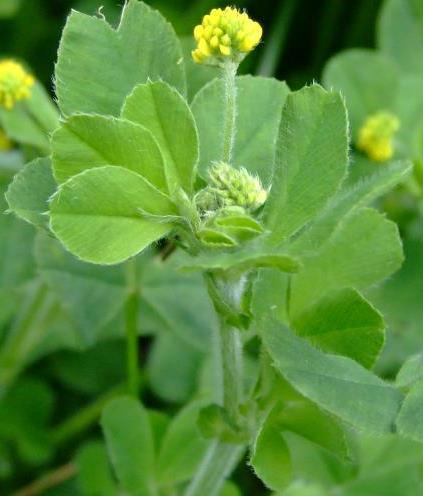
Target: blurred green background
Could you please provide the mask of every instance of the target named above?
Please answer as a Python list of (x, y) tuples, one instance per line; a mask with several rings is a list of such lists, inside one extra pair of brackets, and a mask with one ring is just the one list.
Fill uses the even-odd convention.
[[(243, 70), (269, 75), (275, 75), (280, 79), (285, 79), (293, 89), (320, 77), (323, 65), (331, 55), (349, 47), (374, 47), (376, 19), (382, 0), (239, 0), (235, 5), (247, 9), (250, 15), (264, 26), (264, 42), (246, 62), (250, 65)], [(22, 58), (30, 64), (40, 80), (50, 88), (57, 48), (67, 14), (73, 8), (91, 15), (96, 13), (102, 4), (101, 12), (111, 21), (117, 22), (123, 0), (0, 0), (0, 53)], [(180, 36), (190, 35), (193, 27), (210, 8), (227, 4), (218, 0), (151, 0), (146, 2), (160, 10), (175, 27)]]

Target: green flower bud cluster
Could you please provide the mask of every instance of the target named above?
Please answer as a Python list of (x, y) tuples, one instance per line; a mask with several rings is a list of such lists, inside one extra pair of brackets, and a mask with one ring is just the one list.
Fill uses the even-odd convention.
[(226, 163), (220, 162), (213, 165), (209, 172), (210, 181), (208, 186), (198, 193), (196, 200), (198, 209), (202, 212), (212, 212), (222, 208), (231, 207), (240, 207), (250, 212), (257, 210), (266, 201), (268, 192), (262, 185), (259, 178), (252, 175), (244, 168), (237, 169)]

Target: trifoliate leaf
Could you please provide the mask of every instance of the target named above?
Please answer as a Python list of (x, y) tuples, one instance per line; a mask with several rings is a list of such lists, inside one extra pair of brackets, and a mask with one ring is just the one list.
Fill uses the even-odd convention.
[(171, 26), (159, 13), (138, 0), (131, 0), (125, 4), (118, 28), (114, 30), (102, 17), (93, 17), (74, 11), (70, 15), (65, 26), (60, 45), (56, 70), (56, 89), (60, 110), (66, 115), (81, 112), (118, 116), (125, 98), (137, 84), (144, 83), (148, 80), (164, 80), (184, 93), (185, 89), (185, 78), (182, 51), (178, 39)]
[[(138, 253), (152, 243), (166, 234), (171, 228), (170, 224), (164, 222), (163, 216), (175, 214), (175, 207), (165, 195), (161, 193), (139, 175), (122, 167), (106, 166), (86, 170), (64, 183), (53, 197), (50, 207), (51, 221), (51, 229), (70, 252), (85, 261), (103, 264), (111, 264), (118, 263)], [(157, 222), (145, 219), (145, 212), (158, 218)]]

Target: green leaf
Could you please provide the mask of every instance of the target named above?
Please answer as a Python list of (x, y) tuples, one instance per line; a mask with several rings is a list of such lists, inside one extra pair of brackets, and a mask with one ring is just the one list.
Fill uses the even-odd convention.
[[(253, 450), (252, 463), (258, 475), (269, 488), (276, 490), (282, 490), (290, 481), (293, 475), (294, 460), (291, 461), (290, 446), (290, 437), (284, 440), (285, 433), (293, 433), (311, 442), (344, 461), (349, 458), (349, 448), (346, 441), (346, 437), (342, 426), (335, 418), (327, 414), (306, 399), (301, 398), (296, 400), (277, 404), (271, 411), (259, 431)], [(276, 457), (272, 462), (272, 452), (279, 453), (279, 461)]]
[(121, 397), (110, 401), (103, 411), (101, 421), (109, 454), (117, 477), (123, 490), (127, 491), (132, 496), (154, 496), (156, 492), (155, 487), (154, 464), (155, 464), (153, 435), (147, 411), (137, 400), (129, 397)]
[(194, 97), (199, 91), (204, 86), (219, 75), (218, 67), (208, 66), (204, 64), (199, 64), (193, 61), (192, 52), (196, 47), (196, 40), (190, 33), (189, 35), (181, 36), (180, 40), (183, 52), (185, 68), (187, 76), (187, 86), (188, 100), (192, 101)]
[(381, 168), (368, 177), (356, 182), (353, 186), (345, 187), (329, 202), (327, 206), (316, 218), (305, 231), (298, 236), (290, 246), (290, 251), (301, 254), (318, 250), (321, 244), (327, 240), (333, 233), (343, 218), (357, 210), (369, 204), (395, 186), (405, 181), (412, 171), (412, 166), (411, 162), (405, 161), (398, 161)]
[(188, 404), (183, 410), (182, 409), (172, 421), (164, 437), (158, 460), (158, 470), (157, 477), (160, 484), (166, 486), (177, 484), (189, 480), (194, 473), (210, 443), (202, 437), (197, 426), (197, 420), (200, 409), (204, 406), (203, 402), (198, 401)]
[(10, 177), (14, 175), (22, 169), (25, 163), (22, 151), (16, 149), (12, 149), (12, 150), (0, 152), (0, 178), (6, 177)]
[(240, 443), (242, 444), (248, 440), (247, 432), (241, 429), (234, 423), (229, 414), (224, 408), (216, 404), (211, 404), (201, 409), (198, 418), (198, 426), (204, 438), (209, 439), (218, 439), (224, 443)]
[(221, 229), (203, 227), (197, 231), (196, 235), (201, 242), (209, 248), (230, 248), (236, 246), (238, 244), (236, 239), (228, 234), (227, 234)]
[(211, 345), (211, 340), (217, 329), (217, 316), (209, 299), (202, 275), (182, 273), (177, 268), (180, 264), (180, 254), (176, 253), (172, 258), (164, 262), (159, 259), (152, 260), (145, 265), (146, 270), (142, 271), (141, 283), (142, 293), (142, 300), (162, 318), (163, 322), (156, 331), (161, 331), (163, 327), (190, 346), (203, 353), (209, 352)]
[(423, 73), (418, 75), (399, 75), (398, 68), (392, 60), (382, 53), (374, 51), (353, 49), (344, 52), (332, 58), (328, 63), (325, 69), (323, 79), (326, 87), (341, 91), (345, 98), (351, 122), (353, 141), (357, 140), (358, 133), (360, 128), (369, 116), (379, 111), (389, 111), (396, 115), (400, 122), (400, 128), (395, 137), (397, 156), (409, 157), (412, 152), (413, 141), (416, 128), (420, 123), (423, 110), (423, 100), (421, 96), (421, 89), (423, 82)]
[(399, 434), (405, 437), (422, 442), (423, 440), (423, 419), (421, 414), (423, 407), (423, 381), (420, 380), (412, 387), (406, 396), (403, 403), (397, 419), (397, 426)]
[(260, 429), (254, 444), (253, 451), (251, 458), (251, 463), (257, 476), (262, 480), (269, 489), (276, 490), (283, 490), (288, 484), (292, 476), (291, 458), (288, 447), (283, 438), (281, 430), (277, 424), (276, 425), (271, 414), (270, 414)]
[(9, 138), (22, 145), (27, 145), (37, 148), (39, 153), (44, 155), (49, 153), (49, 134), (58, 126), (58, 113), (56, 108), (51, 101), (45, 89), (37, 82), (31, 89), (31, 95), (29, 99), (17, 103), (11, 112), (0, 107), (0, 122), (1, 126), (5, 131)]
[(323, 76), (323, 81), (326, 88), (341, 91), (346, 100), (354, 139), (355, 141), (359, 129), (369, 115), (382, 110), (395, 112), (395, 102), (399, 80), (398, 69), (390, 58), (379, 52), (362, 49), (353, 49), (342, 52), (330, 59), (325, 68)]
[[(118, 386), (125, 383), (125, 363), (126, 353), (125, 344), (122, 339), (109, 339), (97, 343), (83, 352), (79, 349), (74, 351), (68, 350), (64, 350), (54, 354), (50, 359), (51, 369), (54, 372), (56, 380), (60, 382), (66, 389), (70, 389), (82, 394), (95, 396), (102, 395), (106, 396), (105, 391), (110, 392), (112, 388), (116, 388), (115, 397), (118, 393)], [(123, 391), (124, 387), (120, 387), (119, 391)], [(109, 393), (110, 397), (113, 393)]]
[[(275, 157), (275, 143), (281, 117), (282, 108), (289, 90), (286, 84), (275, 79), (249, 76), (242, 76), (237, 78), (237, 86), (238, 92), (236, 130), (232, 165), (239, 167), (246, 167), (249, 172), (256, 174), (261, 178), (266, 187), (270, 185)], [(221, 78), (212, 81), (201, 89), (194, 99), (192, 105), (192, 109), (197, 123), (200, 140), (200, 158), (199, 171), (203, 178), (207, 180), (207, 172), (212, 162), (221, 160), (223, 151), (223, 127), (225, 108), (222, 96), (224, 90)]]
[(187, 401), (196, 390), (197, 382), (197, 378), (204, 355), (177, 336), (167, 332), (163, 332), (156, 339), (150, 351), (147, 365), (147, 369), (149, 378), (149, 384), (155, 394), (164, 400), (170, 402), (182, 402)]
[(355, 290), (347, 288), (336, 292), (330, 293), (319, 300), (296, 318), (292, 324), (297, 334), (305, 338), (320, 349), (352, 358), (367, 368), (371, 368), (378, 357), (384, 343), (384, 322), (382, 317), (376, 309)]
[(5, 195), (10, 209), (20, 218), (39, 227), (47, 227), (48, 219), (48, 201), (51, 196), (56, 190), (56, 184), (52, 175), (51, 162), (49, 158), (39, 158), (29, 163), (17, 174), (16, 174)]
[(423, 380), (423, 353), (419, 353), (408, 358), (402, 366), (397, 375), (395, 383), (399, 387), (408, 387), (412, 386), (415, 382)]
[(405, 261), (401, 269), (381, 285), (371, 289), (367, 295), (370, 299), (381, 311), (387, 323), (389, 332), (386, 345), (381, 360), (382, 370), (396, 371), (410, 355), (415, 354), (421, 347), (421, 323), (423, 319), (423, 305), (421, 304), (423, 291), (423, 239), (416, 237), (406, 237), (404, 243)]
[(219, 496), (242, 496), (239, 489), (238, 488), (235, 484), (230, 481), (226, 481), (220, 493), (219, 492)]
[(54, 403), (54, 397), (52, 392), (45, 383), (37, 379), (28, 377), (20, 379), (7, 393), (2, 399), (0, 405), (0, 445), (12, 447), (22, 461), (30, 465), (38, 465), (46, 463), (52, 454), (52, 448), (47, 428), (52, 416)]
[(127, 297), (126, 283), (122, 267), (103, 267), (81, 262), (64, 250), (60, 243), (47, 234), (40, 233), (36, 239), (35, 248), (35, 254), (39, 272), (41, 277), (58, 297), (77, 329), (85, 345), (94, 344), (103, 326), (110, 322), (122, 308)]
[(86, 442), (77, 453), (75, 462), (78, 468), (77, 482), (81, 496), (112, 496), (116, 495), (116, 488), (111, 471), (107, 456), (107, 452), (102, 442)]
[(57, 108), (51, 99), (50, 95), (42, 85), (37, 82), (31, 89), (31, 97), (24, 102), (28, 113), (37, 125), (43, 132), (48, 142), (50, 135), (59, 125), (59, 113)]
[(321, 247), (317, 253), (311, 253), (302, 259), (303, 267), (300, 273), (293, 278), (291, 291), (291, 312), (294, 317), (327, 292), (347, 287), (352, 287), (358, 289), (367, 287), (385, 278), (399, 268), (403, 260), (402, 247), (398, 232), (397, 226), (375, 210), (364, 208), (356, 211), (340, 222), (330, 238)]
[[(34, 277), (34, 260), (32, 250), (35, 231), (32, 227), (11, 215), (6, 215), (2, 214), (0, 217), (0, 290), (5, 289), (7, 294), (1, 296), (6, 300), (9, 292), (14, 288), (21, 287)], [(6, 207), (3, 194), (4, 189), (0, 183), (0, 207), (3, 211)], [(13, 305), (10, 301), (8, 305)]]
[(271, 231), (271, 241), (280, 242), (294, 233), (317, 214), (337, 191), (346, 173), (347, 161), (348, 135), (346, 111), (341, 97), (338, 93), (327, 92), (315, 84), (288, 95), (282, 114), (277, 148), (275, 172), (271, 190), (264, 209), (265, 224)]
[(334, 455), (340, 460), (345, 461), (350, 458), (350, 452), (344, 427), (340, 421), (323, 411), (313, 403), (303, 399), (300, 401), (293, 401), (288, 404), (282, 404), (277, 412), (275, 412), (275, 423), (277, 419), (280, 429), (291, 432), (306, 439), (325, 450), (325, 451)]
[(272, 267), (288, 273), (298, 272), (301, 263), (295, 258), (286, 253), (274, 249), (270, 249), (262, 246), (263, 243), (252, 243), (236, 251), (215, 253), (211, 252), (201, 254), (196, 257), (186, 257), (181, 267), (183, 270), (227, 270), (232, 269), (242, 271), (246, 271), (256, 268)]
[(118, 166), (107, 166), (87, 170), (73, 177), (63, 184), (52, 199), (50, 207), (51, 219), (51, 229), (70, 252), (85, 261), (103, 264), (111, 264), (118, 263), (138, 253), (168, 232), (171, 225), (164, 223), (155, 223), (142, 217), (143, 211), (160, 216), (175, 214), (175, 208), (168, 198), (157, 190), (138, 174)]
[(360, 453), (359, 462), (359, 471), (353, 478), (345, 481), (339, 488), (341, 496), (373, 496), (377, 494), (385, 496), (418, 496), (422, 491), (423, 485), (420, 473), (420, 468), (422, 461), (421, 443), (414, 442), (403, 438), (397, 435), (385, 435), (380, 437), (370, 436), (359, 436), (358, 443)]
[(193, 184), (196, 176), (196, 170), (198, 159), (198, 137), (194, 118), (188, 105), (181, 95), (173, 88), (163, 81), (138, 85), (126, 100), (122, 112), (123, 117), (133, 122), (140, 124), (150, 131), (157, 141), (165, 161), (166, 173), (169, 190), (174, 193), (181, 186), (188, 194), (192, 193)]
[(258, 323), (258, 327), (261, 331), (266, 348), (273, 360), (276, 368), (300, 393), (321, 407), (355, 427), (368, 433), (379, 434), (393, 431), (395, 419), (404, 396), (396, 389), (349, 358), (331, 355), (316, 349), (301, 338), (294, 335), (286, 326), (268, 315), (262, 317)]
[(164, 163), (160, 150), (156, 141), (148, 130), (136, 124), (123, 120), (109, 117), (93, 115), (77, 115), (68, 119), (52, 137), (52, 155), (54, 174), (58, 182), (63, 182), (85, 170), (98, 167), (115, 165), (126, 168), (141, 175), (160, 190), (167, 191), (164, 173)]
[(378, 29), (378, 43), (383, 52), (392, 57), (402, 70), (409, 73), (423, 73), (423, 9), (420, 0), (386, 0), (381, 13)]
[(73, 11), (67, 20), (60, 45), (56, 70), (56, 90), (61, 111), (66, 115), (78, 112), (95, 113), (118, 116), (125, 98), (137, 84), (152, 80), (164, 80), (184, 93), (185, 89), (185, 76), (182, 62), (182, 51), (177, 37), (172, 28), (157, 11), (153, 10), (145, 4), (136, 0), (130, 0), (124, 7), (121, 20), (116, 31), (102, 17), (92, 17)]

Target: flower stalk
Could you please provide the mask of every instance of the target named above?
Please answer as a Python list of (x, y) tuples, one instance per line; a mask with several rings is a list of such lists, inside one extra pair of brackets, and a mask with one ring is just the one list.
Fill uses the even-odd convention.
[(223, 140), (223, 150), (222, 159), (224, 162), (231, 163), (236, 131), (236, 103), (237, 97), (236, 76), (238, 65), (234, 62), (228, 59), (223, 66), (223, 74), (225, 97), (225, 116)]
[(128, 393), (135, 397), (138, 397), (139, 385), (139, 376), (138, 363), (139, 359), (138, 346), (138, 305), (139, 291), (137, 277), (136, 259), (132, 258), (126, 262), (126, 274), (127, 290), (128, 294), (125, 309), (125, 323), (126, 331), (127, 353), (127, 383)]

